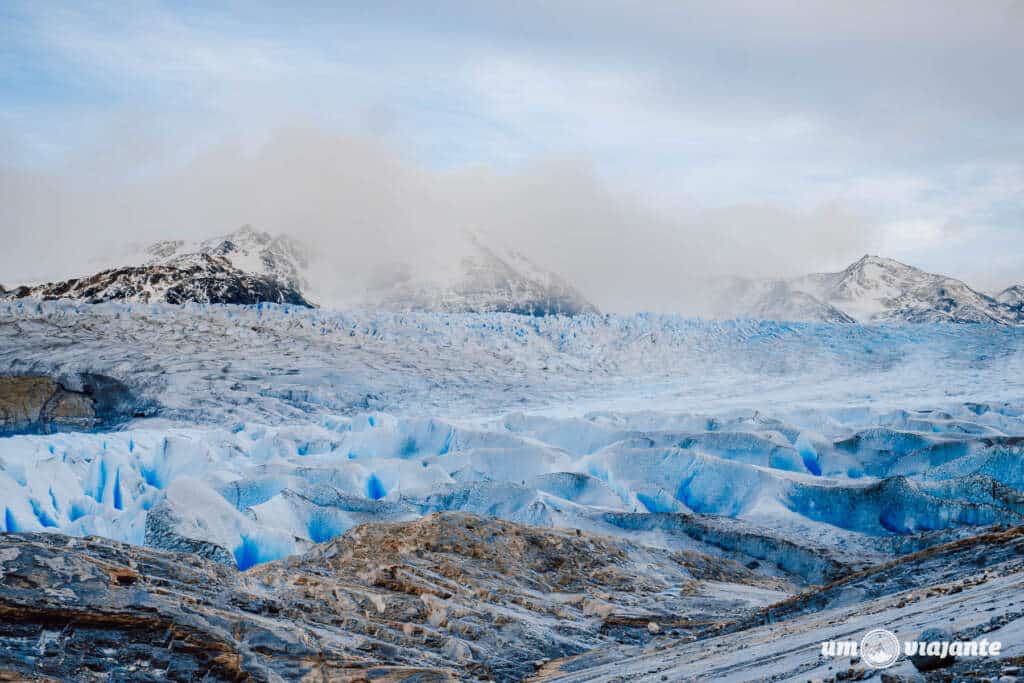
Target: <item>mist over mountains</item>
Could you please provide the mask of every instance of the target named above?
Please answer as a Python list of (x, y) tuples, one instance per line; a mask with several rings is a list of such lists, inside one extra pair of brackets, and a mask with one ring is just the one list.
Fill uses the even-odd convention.
[[(3, 294), (7, 298), (75, 299), (92, 303), (110, 301), (186, 303), (290, 303), (304, 306), (359, 307), (395, 310), (478, 313), (501, 312), (531, 315), (574, 315), (599, 311), (580, 289), (562, 275), (542, 267), (518, 251), (485, 233), (466, 231), (459, 242), (421, 251), (419, 259), (385, 261), (340, 292), (326, 273), (332, 268), (332, 255), (316, 244), (284, 235), (272, 235), (247, 225), (229, 234), (200, 241), (163, 240), (123, 257), (128, 264), (79, 278), (33, 286), (21, 286)], [(927, 272), (889, 258), (866, 255), (839, 272), (815, 273), (788, 279), (709, 278), (702, 284), (710, 307), (696, 312), (707, 317), (843, 323), (981, 323), (1011, 325), (1024, 323), (1024, 286), (1015, 285), (991, 297), (952, 277)], [(679, 314), (694, 314), (681, 291)]]

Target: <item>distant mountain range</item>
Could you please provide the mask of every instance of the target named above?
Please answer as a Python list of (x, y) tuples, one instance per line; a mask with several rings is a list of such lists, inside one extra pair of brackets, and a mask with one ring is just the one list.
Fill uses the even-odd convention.
[[(273, 236), (246, 226), (228, 235), (196, 243), (179, 240), (160, 241), (125, 259), (136, 264), (103, 270), (95, 274), (61, 281), (0, 291), (1, 298), (75, 299), (90, 303), (113, 301), (139, 302), (252, 304), (266, 302), (313, 306), (309, 278), (311, 248), (288, 236)], [(574, 315), (598, 310), (563, 278), (538, 266), (517, 251), (487, 245), (476, 235), (467, 236), (465, 254), (432, 275), (424, 275), (411, 263), (396, 263), (379, 270), (372, 279), (361, 305), (397, 310), (417, 310), (455, 312), (505, 312), (529, 315)]]
[[(975, 290), (960, 280), (922, 270), (888, 258), (866, 255), (840, 272), (812, 274), (787, 280), (724, 279), (707, 288), (713, 315), (724, 318), (747, 318), (838, 323), (981, 323), (1011, 325), (1024, 324), (1024, 285), (1015, 285), (993, 296)], [(135, 263), (59, 282), (0, 290), (0, 298), (75, 299), (91, 303), (114, 301), (184, 303), (188, 302), (247, 304), (270, 302), (313, 307), (316, 297), (310, 295), (311, 248), (288, 236), (273, 236), (246, 226), (226, 236), (199, 242), (161, 241), (126, 259)], [(415, 263), (396, 263), (376, 270), (358, 305), (393, 310), (460, 312), (504, 312), (528, 315), (574, 315), (598, 311), (572, 284), (512, 249), (500, 248), (476, 234), (469, 234), (462, 254), (440, 268), (421, 268)]]
[(1024, 324), (1022, 309), (1023, 286), (1011, 287), (994, 297), (975, 290), (960, 280), (938, 274), (933, 274), (888, 258), (866, 255), (840, 272), (812, 274), (789, 280), (731, 280), (719, 286), (715, 298), (716, 314), (721, 317), (742, 317), (835, 322), (886, 323), (957, 323)]

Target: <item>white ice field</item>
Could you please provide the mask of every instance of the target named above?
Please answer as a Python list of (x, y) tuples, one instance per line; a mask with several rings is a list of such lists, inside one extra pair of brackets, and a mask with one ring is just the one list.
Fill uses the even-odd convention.
[(1024, 520), (1024, 328), (977, 325), (860, 326), (743, 321), (707, 322), (653, 315), (532, 318), (505, 314), (460, 315), (339, 312), (281, 307), (103, 305), (25, 302), (0, 304), (0, 372), (57, 376), (70, 385), (86, 373), (116, 378), (131, 391), (130, 404), (101, 431), (0, 437), (0, 530), (94, 534), (158, 547), (194, 550), (243, 568), (304, 550), (364, 521), (408, 519), (440, 510), (466, 510), (531, 523), (620, 533), (653, 546), (683, 543), (663, 527), (692, 519), (663, 513), (693, 513), (704, 534), (728, 535), (738, 550), (774, 537), (774, 547), (748, 552), (785, 566), (802, 564), (810, 581), (830, 554), (874, 560), (896, 551), (917, 531), (944, 538), (969, 531), (972, 526)]

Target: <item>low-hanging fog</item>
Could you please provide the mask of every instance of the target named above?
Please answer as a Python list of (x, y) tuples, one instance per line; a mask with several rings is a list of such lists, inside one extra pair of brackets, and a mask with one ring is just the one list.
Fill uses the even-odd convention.
[[(398, 262), (425, 268), (441, 267), (464, 250), (467, 232), (479, 232), (485, 241), (516, 248), (540, 265), (564, 276), (604, 310), (692, 310), (699, 305), (705, 279), (728, 274), (761, 277), (800, 274), (808, 265), (839, 266), (876, 246), (874, 233), (854, 214), (840, 205), (826, 205), (802, 213), (756, 204), (671, 214), (641, 205), (636, 198), (608, 187), (583, 160), (542, 160), (511, 172), (470, 165), (440, 172), (405, 160), (379, 140), (338, 136), (310, 129), (282, 130), (253, 151), (227, 146), (214, 148), (169, 174), (136, 177), (126, 169), (86, 163), (65, 174), (3, 175), (6, 233), (9, 247), (1, 257), (5, 283), (83, 273), (115, 264), (152, 241), (171, 238), (200, 239), (227, 233), (246, 223), (271, 233), (291, 234), (312, 247), (314, 287), (344, 302), (346, 292), (360, 289), (376, 269)], [(42, 240), (46, 247), (29, 261), (21, 260)]]

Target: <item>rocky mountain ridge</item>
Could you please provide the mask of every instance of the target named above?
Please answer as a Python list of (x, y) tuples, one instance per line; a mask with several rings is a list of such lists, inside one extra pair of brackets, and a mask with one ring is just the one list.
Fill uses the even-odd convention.
[[(817, 273), (789, 279), (728, 278), (707, 284), (712, 317), (841, 323), (976, 323), (1006, 325), (1024, 324), (1024, 284), (1010, 287), (993, 296), (975, 290), (962, 281), (878, 256), (866, 255), (839, 272)], [(0, 291), (0, 298), (73, 299), (95, 304), (103, 301), (250, 304), (265, 302), (312, 306), (315, 299), (311, 266), (315, 259), (313, 246), (284, 235), (274, 236), (246, 225), (230, 234), (199, 242), (165, 239), (125, 258), (135, 264), (104, 270), (91, 276)], [(491, 242), (479, 233), (468, 233), (460, 251), (434, 264), (426, 254), (423, 263), (395, 262), (377, 267), (351, 305), (382, 310), (454, 313), (511, 313), (534, 316), (595, 314), (598, 309), (566, 279), (538, 265), (514, 249)]]
[(998, 301), (1008, 306), (1012, 309), (1018, 312), (1018, 315), (1024, 316), (1024, 285), (1016, 285), (1009, 287), (997, 294), (994, 298)]
[(716, 314), (720, 317), (738, 317), (825, 322), (859, 322), (865, 324), (896, 323), (977, 323), (1007, 325), (1024, 324), (1021, 300), (1024, 290), (1021, 286), (1011, 287), (994, 297), (973, 289), (962, 281), (939, 274), (930, 273), (889, 258), (865, 255), (843, 270), (835, 273), (817, 273), (786, 280), (730, 280), (718, 287)]
[(840, 272), (809, 275), (795, 280), (792, 286), (843, 310), (858, 321), (868, 323), (930, 323), (943, 322), (1014, 324), (1022, 322), (1015, 313), (999, 301), (970, 287), (964, 282), (944, 275), (929, 273), (889, 258), (866, 255)]
[(311, 258), (310, 248), (301, 242), (286, 235), (272, 235), (246, 225), (225, 236), (212, 238), (197, 243), (180, 240), (166, 240), (155, 243), (145, 248), (141, 257), (145, 266), (157, 266), (191, 260), (200, 260), (202, 256), (225, 259), (235, 268), (248, 274), (271, 278), (294, 290), (307, 291), (310, 285), (307, 274)]
[(22, 286), (0, 293), (0, 298), (53, 300), (70, 299), (92, 304), (114, 301), (120, 302), (184, 304), (189, 303), (250, 305), (266, 302), (312, 307), (311, 303), (295, 288), (273, 277), (245, 272), (235, 267), (228, 258), (202, 253), (171, 256), (149, 265), (124, 267), (105, 270), (90, 276), (34, 286)]
[[(315, 247), (282, 234), (276, 236), (244, 226), (228, 235), (199, 242), (166, 239), (123, 257), (134, 265), (107, 269), (93, 275), (0, 291), (0, 298), (74, 299), (89, 303), (116, 301), (147, 303), (206, 303), (251, 304), (264, 302), (312, 306), (310, 268)], [(517, 251), (488, 246), (478, 235), (469, 234), (463, 256), (424, 276), (415, 265), (398, 261), (376, 271), (358, 305), (394, 311), (431, 311), (451, 313), (512, 313), (535, 316), (588, 314), (598, 310), (561, 276), (539, 267)]]

